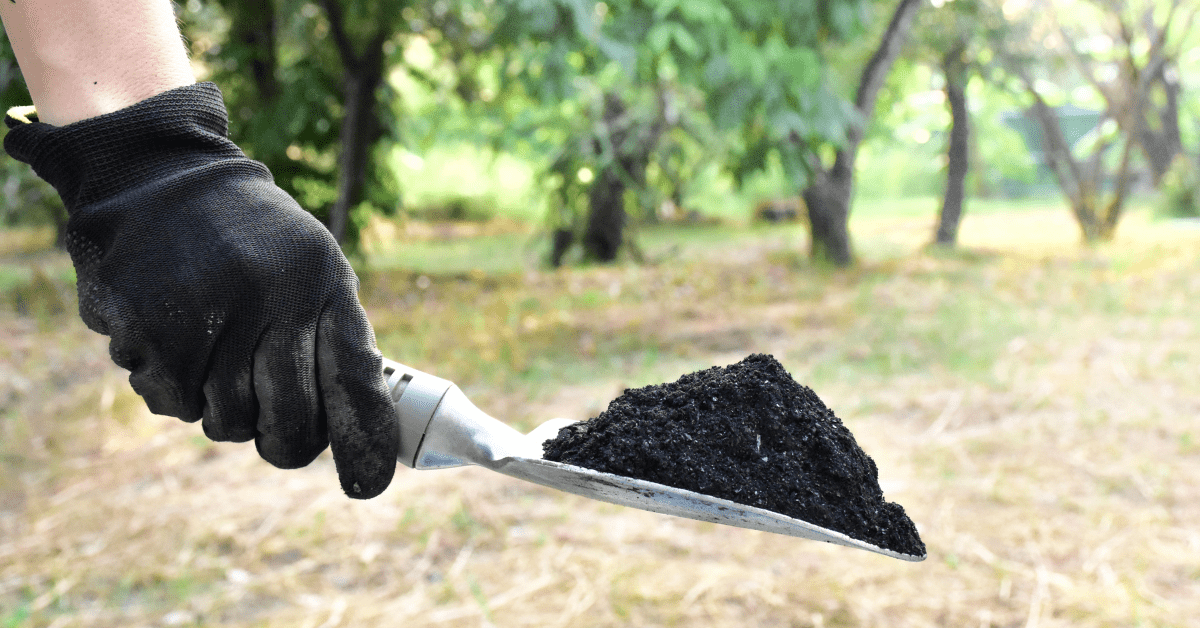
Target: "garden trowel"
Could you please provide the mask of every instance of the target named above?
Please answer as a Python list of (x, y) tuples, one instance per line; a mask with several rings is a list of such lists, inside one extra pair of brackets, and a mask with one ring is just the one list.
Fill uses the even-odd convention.
[(663, 514), (827, 542), (865, 550), (908, 561), (921, 561), (926, 557), (902, 554), (851, 538), (844, 534), (774, 512), (674, 487), (543, 459), (542, 443), (556, 436), (561, 428), (574, 422), (564, 419), (551, 419), (524, 435), (477, 408), (454, 383), (386, 359), (384, 371), (398, 414), (401, 433), (399, 462), (417, 470), (449, 468), (473, 464), (520, 479), (589, 498)]

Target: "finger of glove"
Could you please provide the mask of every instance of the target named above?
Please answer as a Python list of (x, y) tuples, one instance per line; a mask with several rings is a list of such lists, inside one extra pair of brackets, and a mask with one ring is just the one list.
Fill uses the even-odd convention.
[(245, 343), (238, 344), (227, 340), (217, 346), (207, 380), (203, 387), (205, 399), (202, 423), (204, 434), (213, 441), (232, 442), (244, 442), (255, 438), (257, 430), (258, 405), (255, 394), (253, 376), (253, 347)]
[(342, 488), (350, 498), (367, 499), (383, 493), (394, 475), (399, 445), (398, 419), (382, 372), (382, 357), (376, 348), (373, 332), (362, 307), (352, 294), (331, 304), (320, 316), (317, 347), (321, 389), (328, 418), (331, 447)]
[(129, 380), (131, 387), (145, 402), (149, 410), (154, 414), (177, 417), (186, 422), (195, 422), (201, 418), (204, 401), (202, 390), (203, 366), (180, 362), (164, 347), (151, 341), (134, 325), (128, 324), (128, 317), (111, 316), (108, 329), (110, 333), (109, 354), (115, 364), (130, 371)]
[(256, 446), (261, 457), (277, 467), (287, 469), (304, 467), (313, 461), (328, 445), (325, 416), (318, 392), (315, 357), (316, 328), (315, 324), (301, 328), (268, 329), (255, 351), (252, 368), (254, 389), (258, 404), (258, 410)]

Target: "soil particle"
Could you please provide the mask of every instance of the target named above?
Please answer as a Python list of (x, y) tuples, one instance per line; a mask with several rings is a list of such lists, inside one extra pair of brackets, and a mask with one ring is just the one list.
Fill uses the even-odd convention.
[(715, 367), (683, 376), (676, 382), (627, 390), (596, 418), (564, 428), (557, 437), (544, 442), (545, 459), (663, 484), (777, 512), (905, 555), (924, 556), (927, 550), (901, 505), (884, 501), (874, 461), (860, 449), (851, 433), (808, 387), (798, 384), (771, 355), (755, 354), (729, 367)]

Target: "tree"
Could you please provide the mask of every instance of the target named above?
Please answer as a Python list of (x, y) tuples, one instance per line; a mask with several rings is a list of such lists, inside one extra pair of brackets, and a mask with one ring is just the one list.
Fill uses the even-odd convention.
[(947, 154), (947, 179), (933, 243), (943, 246), (955, 246), (966, 194), (966, 178), (969, 168), (970, 118), (967, 105), (966, 87), (969, 76), (968, 63), (965, 57), (968, 49), (966, 38), (958, 38), (943, 56), (940, 63), (945, 83), (946, 98), (952, 121), (949, 132)]
[(391, 214), (400, 202), (398, 186), (389, 165), (379, 158), (389, 142), (398, 141), (404, 121), (385, 77), (391, 68), (408, 65), (403, 56), (403, 40), (417, 36), (417, 30), (431, 31), (463, 24), (460, 13), (474, 9), (472, 3), (417, 3), (406, 0), (373, 1), (361, 0), (278, 0), (256, 3), (220, 0), (189, 12), (184, 31), (193, 43), (193, 55), (211, 68), (213, 78), (223, 87), (231, 113), (231, 134), (251, 156), (269, 165), (279, 184), (324, 221), (344, 248), (354, 250), (365, 215), (373, 210)]
[[(1094, 0), (1085, 4), (1089, 17), (1069, 25), (1059, 18), (1060, 48), (1068, 54), (1083, 78), (1099, 92), (1107, 103), (1109, 112), (1121, 129), (1141, 150), (1148, 162), (1155, 185), (1159, 183), (1182, 148), (1179, 120), (1179, 100), (1181, 88), (1177, 67), (1200, 8), (1195, 3), (1182, 0), (1117, 0), (1100, 2)], [(1079, 43), (1088, 41), (1103, 41), (1109, 44), (1094, 50)]]
[(988, 0), (952, 0), (922, 14), (915, 29), (913, 48), (918, 59), (938, 69), (943, 79), (943, 88), (951, 122), (947, 135), (946, 183), (933, 238), (933, 245), (948, 247), (955, 246), (966, 199), (966, 181), (971, 162), (972, 127), (967, 99), (967, 86), (972, 77), (989, 78), (992, 54), (988, 41), (1007, 38), (1006, 23), (997, 6)]
[[(1134, 178), (1133, 156), (1140, 145), (1154, 168), (1152, 154), (1160, 150), (1178, 152), (1178, 124), (1160, 116), (1177, 114), (1179, 104), (1168, 95), (1165, 114), (1160, 110), (1157, 130), (1150, 129), (1151, 91), (1163, 66), (1179, 54), (1169, 43), (1181, 41), (1171, 24), (1182, 24), (1180, 30), (1189, 31), (1197, 13), (1194, 7), (1181, 18), (1182, 0), (1164, 0), (1160, 6), (1152, 2), (1134, 7), (1125, 0), (1112, 2), (1093, 0), (1073, 4), (1070, 15), (1060, 10), (1054, 0), (1045, 0), (1015, 21), (1027, 36), (992, 42), (1003, 58), (1006, 71), (1014, 77), (1030, 98), (1029, 116), (1038, 122), (1045, 159), (1068, 201), (1086, 243), (1113, 239)], [(1067, 140), (1052, 102), (1061, 99), (1065, 87), (1091, 87), (1103, 108), (1097, 128), (1085, 140), (1073, 145)], [(1106, 24), (1115, 25), (1116, 37), (1097, 29)], [(1146, 37), (1135, 35), (1134, 23), (1142, 23)], [(1153, 144), (1156, 138), (1165, 140), (1147, 151), (1142, 141)], [(1155, 17), (1163, 15), (1163, 24), (1156, 26)]]
[[(641, 260), (639, 249), (625, 235), (630, 219), (651, 215), (661, 187), (678, 188), (678, 181), (659, 185), (648, 176), (652, 164), (674, 164), (652, 169), (657, 177), (671, 179), (680, 157), (688, 158), (676, 133), (695, 134), (706, 125), (679, 105), (699, 92), (679, 79), (680, 67), (697, 62), (684, 54), (699, 52), (695, 40), (681, 45), (671, 36), (678, 23), (662, 13), (662, 3), (637, 0), (600, 3), (554, 0), (508, 2), (495, 35), (508, 61), (503, 67), (528, 67), (531, 72), (507, 73), (496, 82), (505, 87), (504, 99), (497, 99), (497, 107), (511, 113), (513, 100), (536, 106), (542, 114), (530, 116), (526, 107), (505, 119), (506, 137), (527, 145), (529, 135), (544, 137), (537, 149), (551, 155), (542, 177), (553, 199), (551, 264), (557, 267), (578, 244), (584, 259), (603, 263), (614, 261), (624, 248)], [(720, 3), (709, 0), (707, 8), (720, 7)]]
[(810, 156), (811, 180), (802, 192), (807, 208), (812, 235), (811, 257), (840, 266), (849, 266), (854, 259), (849, 236), (848, 221), (853, 189), (854, 164), (864, 133), (864, 126), (871, 120), (879, 91), (893, 63), (899, 55), (917, 12), (924, 0), (900, 0), (875, 51), (862, 70), (854, 101), (854, 108), (859, 120), (847, 129), (845, 142), (837, 148), (832, 165), (827, 167), (814, 155)]
[(342, 67), (342, 94), (343, 114), (339, 135), (337, 197), (330, 212), (329, 230), (340, 243), (345, 239), (351, 208), (364, 200), (371, 149), (383, 135), (384, 125), (380, 117), (379, 91), (384, 79), (385, 65), (384, 45), (401, 26), (403, 10), (408, 5), (408, 1), (388, 2), (351, 2), (344, 8), (342, 0), (321, 0)]
[[(1085, 156), (1079, 159), (1067, 141), (1060, 124), (1057, 112), (1051, 108), (1035, 82), (1023, 75), (1023, 80), (1034, 101), (1029, 113), (1041, 124), (1046, 159), (1068, 201), (1080, 227), (1083, 240), (1088, 243), (1111, 239), (1121, 216), (1131, 183), (1130, 160), (1133, 144), (1131, 138), (1120, 136), (1102, 122), (1090, 147), (1084, 149)], [(1106, 159), (1111, 148), (1118, 142), (1122, 144), (1111, 191), (1106, 189), (1110, 173)], [(1111, 112), (1106, 112), (1104, 119), (1111, 119)]]
[[(647, 172), (669, 177), (669, 172), (645, 164), (672, 150), (677, 157), (680, 132), (706, 138), (696, 145), (721, 156), (739, 184), (752, 172), (765, 168), (772, 153), (780, 158), (798, 186), (806, 180), (806, 156), (818, 146), (843, 140), (852, 109), (829, 87), (820, 47), (859, 32), (864, 17), (862, 0), (776, 2), (762, 0), (615, 0), (603, 4), (571, 0), (511, 0), (497, 30), (501, 33), (520, 33), (520, 41), (511, 42), (512, 57), (538, 70), (536, 80), (508, 80), (532, 101), (546, 92), (573, 100), (577, 105), (557, 107), (562, 117), (518, 114), (527, 123), (537, 119), (539, 134), (547, 128), (572, 129), (547, 171), (565, 218), (559, 219), (559, 248), (574, 240), (564, 229), (579, 230), (599, 224), (609, 225), (604, 238), (591, 238), (589, 242), (614, 241), (620, 221), (572, 218), (577, 211), (622, 207), (622, 202), (591, 203), (618, 193), (633, 192), (644, 209), (656, 185), (645, 178)], [(614, 96), (624, 103), (624, 116), (604, 116), (614, 111)], [(693, 101), (702, 102), (704, 121), (694, 107), (678, 106)], [(594, 250), (591, 256), (601, 260), (609, 250)], [(592, 174), (582, 183), (575, 174)], [(605, 192), (584, 193), (599, 185)]]

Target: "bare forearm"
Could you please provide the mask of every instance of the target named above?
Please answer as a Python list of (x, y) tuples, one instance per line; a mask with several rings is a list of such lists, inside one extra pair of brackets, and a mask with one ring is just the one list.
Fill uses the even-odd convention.
[(194, 83), (194, 78), (169, 0), (0, 0), (0, 16), (42, 122), (61, 125), (115, 111), (167, 90)]

